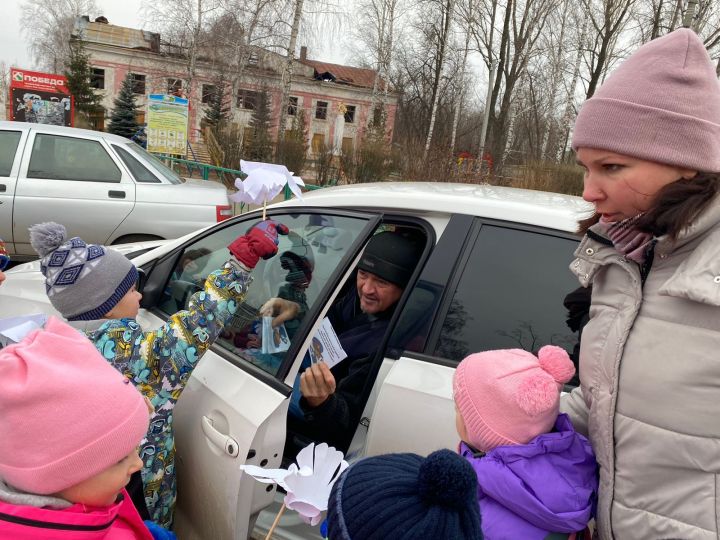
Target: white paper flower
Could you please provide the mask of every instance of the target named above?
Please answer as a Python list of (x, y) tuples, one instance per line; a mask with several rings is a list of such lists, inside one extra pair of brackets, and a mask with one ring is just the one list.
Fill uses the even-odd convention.
[[(322, 513), (327, 509), (330, 493), (334, 483), (343, 471), (348, 467), (348, 463), (343, 459), (343, 453), (325, 443), (315, 446), (314, 443), (300, 451), (296, 459), (299, 467), (298, 474), (291, 474), (285, 478), (287, 494), (284, 500), (285, 506), (298, 512), (303, 521), (314, 526), (322, 521)], [(307, 467), (312, 469), (312, 475), (301, 474)], [(296, 466), (292, 464), (290, 469)]]
[(304, 522), (314, 526), (321, 522), (323, 511), (327, 510), (328, 501), (333, 484), (348, 465), (344, 458), (343, 453), (324, 443), (316, 445), (312, 443), (297, 454), (296, 461), (287, 469), (267, 469), (250, 465), (240, 465), (241, 469), (262, 483), (276, 483), (288, 492), (284, 499), (285, 506), (296, 511)]
[(247, 174), (245, 180), (235, 179), (235, 187), (239, 190), (229, 198), (236, 202), (242, 202), (260, 205), (274, 199), (283, 189), (287, 185), (293, 194), (298, 198), (302, 198), (301, 187), (305, 185), (301, 178), (293, 175), (284, 165), (273, 164), (241, 160), (241, 170)]

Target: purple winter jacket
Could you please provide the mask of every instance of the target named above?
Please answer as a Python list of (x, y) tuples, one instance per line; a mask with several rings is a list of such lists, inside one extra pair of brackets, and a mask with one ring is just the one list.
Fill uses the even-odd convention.
[(567, 415), (559, 414), (553, 432), (540, 435), (525, 445), (499, 446), (481, 457), (461, 441), (459, 453), (471, 463), (478, 477), (478, 495), (485, 540), (542, 540), (552, 533), (569, 533), (582, 531), (594, 515), (598, 485), (597, 465), (589, 440), (575, 432)]

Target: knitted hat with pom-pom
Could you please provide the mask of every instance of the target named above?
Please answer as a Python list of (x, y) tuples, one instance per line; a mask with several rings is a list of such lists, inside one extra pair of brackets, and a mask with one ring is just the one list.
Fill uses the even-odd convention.
[(328, 503), (328, 539), (333, 540), (359, 540), (382, 539), (405, 540), (483, 540), (477, 495), (477, 477), (471, 466), (465, 459), (448, 450), (440, 450), (424, 458), (415, 454), (389, 454), (363, 459), (347, 469), (334, 485)]
[(82, 239), (75, 237), (68, 239), (65, 227), (57, 223), (49, 222), (30, 226), (30, 240), (32, 246), (41, 258), (41, 271), (46, 279), (46, 291), (53, 306), (68, 320), (94, 320), (104, 318), (138, 280), (138, 273), (133, 263), (120, 253), (104, 246), (85, 243)]
[(486, 452), (503, 445), (526, 444), (539, 435), (551, 431), (559, 411), (560, 390), (573, 376), (575, 368), (566, 351), (558, 346), (545, 346), (540, 349), (537, 357), (529, 352), (519, 349), (488, 351), (470, 355), (459, 364), (454, 377), (454, 395), (455, 403), (467, 431), (467, 442), (478, 450)]

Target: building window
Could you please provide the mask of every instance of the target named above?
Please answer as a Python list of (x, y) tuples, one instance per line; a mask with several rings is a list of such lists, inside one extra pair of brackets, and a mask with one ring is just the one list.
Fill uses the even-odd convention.
[(344, 119), (346, 123), (354, 123), (355, 121), (356, 106), (354, 105), (347, 105), (346, 110), (344, 114)]
[(299, 98), (297, 97), (291, 97), (293, 96), (289, 97), (288, 109), (287, 114), (291, 116), (295, 116), (297, 114), (298, 108), (298, 104)]
[(146, 91), (146, 75), (143, 74), (131, 73), (131, 78), (133, 93), (136, 94), (144, 95)]
[(169, 78), (167, 80), (167, 95), (182, 96), (182, 92), (183, 82), (181, 79)]
[(105, 89), (105, 70), (101, 68), (92, 68), (92, 74), (90, 78), (90, 87), (97, 89)]
[(202, 84), (202, 103), (207, 104), (212, 102), (217, 90), (216, 85), (208, 84)]
[(236, 103), (236, 107), (247, 110), (255, 110), (258, 99), (258, 92), (252, 90), (242, 89), (238, 92)]
[(325, 120), (327, 118), (328, 106), (328, 102), (324, 101), (316, 101), (315, 119)]
[(248, 58), (248, 64), (252, 66), (257, 66), (259, 62), (259, 58), (257, 53), (255, 52), (251, 52)]

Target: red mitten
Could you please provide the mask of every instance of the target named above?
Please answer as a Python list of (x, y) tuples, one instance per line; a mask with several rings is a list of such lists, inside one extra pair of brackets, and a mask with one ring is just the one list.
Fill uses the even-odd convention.
[(278, 234), (288, 234), (289, 227), (269, 219), (256, 224), (248, 232), (231, 243), (228, 247), (233, 256), (249, 269), (253, 269), (256, 265), (260, 258), (269, 259), (277, 253), (278, 247)]

